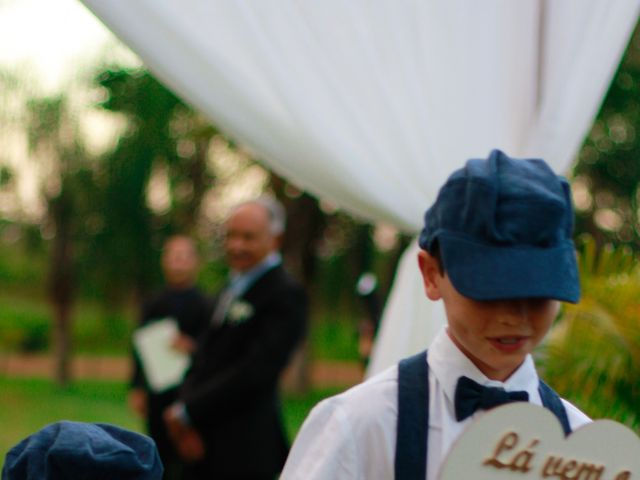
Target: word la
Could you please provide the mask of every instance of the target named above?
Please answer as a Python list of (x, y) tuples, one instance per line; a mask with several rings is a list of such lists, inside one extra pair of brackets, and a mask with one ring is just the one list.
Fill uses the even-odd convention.
[[(540, 443), (540, 439), (532, 439), (525, 448), (518, 449), (519, 437), (516, 432), (507, 432), (498, 442), (491, 457), (487, 458), (483, 463), (484, 466), (493, 467), (497, 469), (507, 469), (514, 472), (527, 473), (532, 469), (535, 456), (535, 448)], [(573, 459), (567, 459), (561, 456), (549, 455), (546, 459), (540, 471), (540, 478), (557, 478), (563, 480), (602, 480), (605, 470), (605, 466), (586, 461), (580, 461)], [(631, 480), (631, 471), (622, 471), (615, 476), (613, 480)]]

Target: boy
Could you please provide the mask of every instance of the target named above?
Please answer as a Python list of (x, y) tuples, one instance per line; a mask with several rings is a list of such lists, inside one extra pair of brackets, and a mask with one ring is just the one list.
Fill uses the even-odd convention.
[(109, 424), (60, 421), (48, 425), (23, 440), (10, 449), (6, 455), (2, 471), (2, 480), (77, 480), (81, 479), (162, 480), (163, 466), (152, 438)]
[(545, 336), (557, 314), (560, 301), (577, 302), (580, 294), (576, 261), (572, 239), (573, 215), (569, 186), (565, 179), (556, 176), (542, 160), (516, 160), (495, 149), (486, 160), (469, 160), (465, 167), (453, 173), (440, 191), (434, 205), (426, 212), (418, 259), (427, 298), (444, 302), (448, 325), (436, 336), (429, 350), (401, 362), (364, 383), (316, 405), (297, 437), (281, 478), (286, 479), (435, 479), (451, 446), (470, 423), (488, 409), (510, 401), (528, 401), (551, 409), (568, 432), (591, 420), (540, 382), (530, 354)]

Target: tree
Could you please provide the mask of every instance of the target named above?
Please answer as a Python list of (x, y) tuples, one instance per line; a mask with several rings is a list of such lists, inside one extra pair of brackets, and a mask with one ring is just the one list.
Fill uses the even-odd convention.
[(71, 324), (71, 313), (75, 290), (74, 259), (74, 251), (81, 226), (79, 221), (84, 215), (90, 203), (89, 199), (91, 188), (91, 173), (88, 167), (88, 157), (80, 139), (77, 126), (69, 112), (66, 97), (61, 96), (53, 98), (33, 99), (27, 103), (28, 127), (28, 142), (30, 152), (38, 157), (43, 168), (49, 171), (48, 180), (44, 186), (44, 195), (47, 205), (47, 219), (50, 223), (54, 232), (47, 289), (54, 313), (53, 344), (55, 363), (55, 380), (61, 385), (66, 385), (70, 378)]
[[(40, 160), (40, 165), (47, 173), (43, 187), (47, 210), (47, 219), (53, 232), (48, 290), (54, 313), (53, 345), (56, 361), (56, 380), (63, 385), (70, 380), (71, 320), (72, 307), (80, 284), (86, 293), (88, 286), (94, 286), (110, 308), (117, 308), (132, 291), (140, 295), (160, 278), (155, 244), (160, 245), (164, 236), (177, 231), (191, 233), (196, 225), (203, 196), (213, 181), (207, 167), (208, 145), (216, 130), (145, 71), (117, 69), (102, 71), (96, 82), (106, 91), (106, 99), (100, 106), (126, 119), (126, 130), (113, 150), (96, 159), (88, 155), (77, 124), (65, 96), (31, 99), (27, 105), (29, 151)], [(159, 212), (151, 209), (148, 201), (151, 176), (160, 167), (166, 171), (170, 201), (167, 209)]]
[(578, 162), (574, 170), (574, 191), (576, 195), (577, 219), (576, 231), (591, 233), (600, 246), (608, 242), (627, 245), (640, 252), (640, 217), (638, 213), (640, 205), (640, 134), (640, 27), (636, 29), (596, 120), (580, 153)]
[[(207, 167), (209, 142), (218, 131), (168, 90), (145, 70), (105, 69), (97, 75), (96, 82), (105, 92), (106, 100), (100, 104), (101, 108), (126, 118), (126, 131), (113, 151), (109, 152), (104, 160), (103, 193), (101, 200), (103, 227), (95, 242), (97, 265), (109, 298), (118, 304), (132, 291), (141, 296), (159, 279), (156, 249), (167, 234), (175, 232), (192, 233), (195, 227), (204, 194), (213, 185), (213, 178)], [(149, 206), (148, 195), (153, 174), (159, 171), (166, 172), (169, 197), (164, 211), (153, 211)]]

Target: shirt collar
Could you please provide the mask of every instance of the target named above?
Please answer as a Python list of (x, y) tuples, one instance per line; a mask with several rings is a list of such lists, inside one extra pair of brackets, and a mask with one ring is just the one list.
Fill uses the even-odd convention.
[(269, 270), (282, 263), (282, 258), (279, 252), (273, 252), (268, 255), (258, 264), (249, 270), (243, 272), (233, 271), (230, 274), (230, 287), (236, 296), (241, 296), (265, 273)]
[(508, 391), (527, 391), (530, 398), (536, 398), (539, 380), (531, 354), (527, 355), (524, 361), (512, 375), (504, 382), (489, 379), (475, 366), (467, 356), (463, 354), (450, 338), (446, 331), (446, 327), (443, 327), (434, 340), (428, 351), (428, 361), (430, 369), (436, 377), (449, 401), (453, 402), (458, 378), (464, 375), (484, 386), (501, 387)]

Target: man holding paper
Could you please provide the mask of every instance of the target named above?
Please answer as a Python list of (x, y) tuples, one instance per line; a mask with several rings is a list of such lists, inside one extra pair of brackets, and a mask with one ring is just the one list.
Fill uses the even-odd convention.
[(180, 478), (181, 462), (168, 436), (162, 417), (164, 409), (175, 401), (178, 387), (190, 362), (190, 357), (195, 347), (196, 338), (206, 326), (211, 312), (210, 302), (195, 285), (199, 264), (199, 258), (194, 243), (189, 237), (178, 235), (167, 238), (162, 253), (161, 264), (166, 284), (164, 289), (144, 304), (141, 313), (141, 325), (134, 334), (134, 364), (129, 401), (131, 407), (137, 414), (146, 419), (149, 434), (156, 442), (160, 456), (165, 467), (164, 479)]
[(231, 272), (228, 284), (218, 295), (209, 327), (201, 339), (179, 394), (179, 400), (165, 412), (165, 418), (171, 437), (187, 465), (184, 479), (239, 479), (248, 480), (273, 479), (282, 468), (288, 452), (288, 443), (282, 422), (278, 392), (279, 378), (304, 333), (307, 315), (307, 301), (304, 289), (283, 269), (278, 251), (284, 227), (284, 208), (271, 197), (262, 197), (233, 208), (225, 225), (225, 252)]

